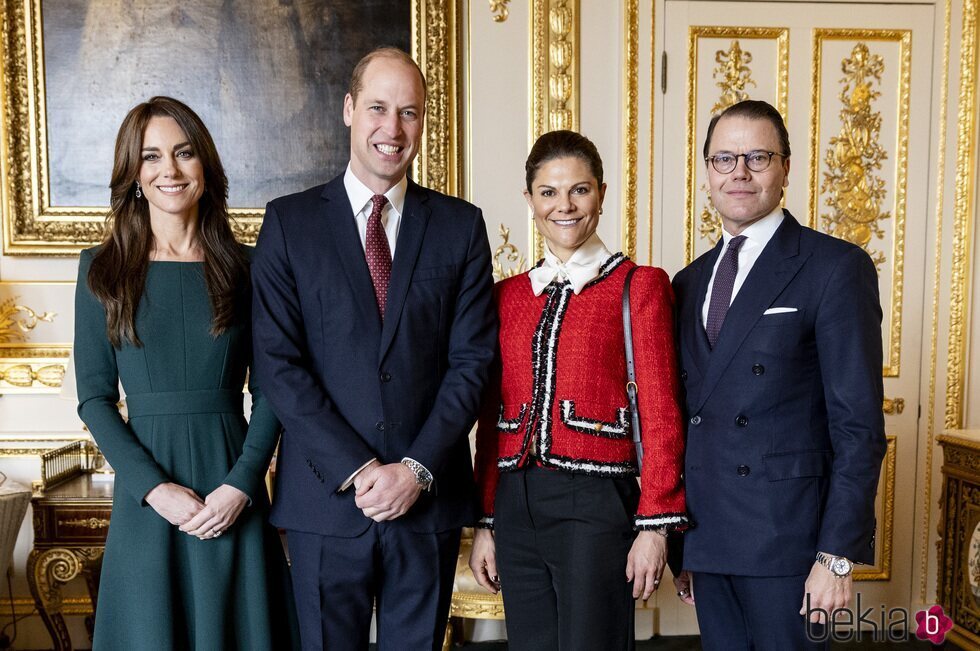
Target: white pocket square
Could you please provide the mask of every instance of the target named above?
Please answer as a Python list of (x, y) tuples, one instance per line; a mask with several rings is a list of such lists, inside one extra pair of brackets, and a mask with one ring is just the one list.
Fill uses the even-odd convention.
[(766, 310), (763, 314), (764, 316), (767, 315), (787, 313), (797, 312), (799, 309), (792, 307), (774, 307)]

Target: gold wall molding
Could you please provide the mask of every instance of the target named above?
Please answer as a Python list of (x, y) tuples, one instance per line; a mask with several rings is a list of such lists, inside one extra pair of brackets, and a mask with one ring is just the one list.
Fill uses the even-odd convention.
[(26, 437), (21, 434), (13, 435), (0, 433), (0, 458), (7, 457), (36, 457), (63, 446), (66, 442), (70, 442), (86, 438), (86, 433), (64, 433), (44, 435), (43, 437)]
[[(883, 370), (884, 377), (898, 377), (900, 372), (906, 217), (906, 196), (911, 90), (911, 30), (833, 29), (814, 29), (812, 48), (813, 64), (811, 114), (809, 183), (810, 189), (809, 226), (817, 228), (820, 195), (828, 190), (831, 195), (827, 203), (835, 212), (825, 223), (829, 232), (862, 246), (872, 257), (878, 268), (885, 260), (885, 255), (868, 247), (872, 235), (882, 235), (877, 222), (887, 215), (869, 207), (878, 206), (884, 195), (882, 180), (850, 179), (844, 163), (837, 157), (854, 155), (846, 152), (848, 136), (856, 142), (868, 137), (866, 147), (859, 144), (854, 147), (862, 157), (847, 163), (853, 171), (856, 165), (865, 174), (879, 168), (885, 154), (876, 141), (878, 129), (872, 124), (852, 124), (847, 121), (854, 117), (858, 105), (868, 112), (857, 119), (869, 118), (871, 100), (877, 97), (868, 79), (871, 61), (865, 61), (864, 76), (858, 81), (858, 62), (863, 56), (874, 57), (863, 42), (890, 42), (899, 44), (897, 138), (896, 136), (894, 197), (891, 213), (894, 219), (890, 307), (890, 327)], [(857, 41), (851, 57), (842, 61), (843, 85), (839, 99), (847, 105), (841, 111), (841, 141), (831, 139), (828, 155), (829, 174), (825, 172), (825, 183), (820, 185), (820, 132), (822, 89), (823, 43), (828, 41)], [(860, 180), (869, 184), (863, 188), (853, 186)], [(875, 68), (879, 83), (881, 71)], [(860, 232), (861, 227), (869, 228), (867, 233)]]
[(695, 166), (698, 162), (703, 163), (699, 152), (697, 115), (698, 99), (697, 87), (698, 73), (698, 43), (699, 39), (720, 38), (747, 40), (774, 40), (776, 44), (776, 92), (775, 105), (788, 124), (789, 28), (780, 27), (689, 26), (688, 30), (687, 97), (687, 148), (685, 195), (686, 210), (684, 236), (685, 266), (695, 258), (695, 234), (697, 230), (695, 202), (697, 191), (697, 176)]
[(887, 581), (891, 579), (893, 548), (895, 499), (897, 456), (897, 435), (890, 434), (886, 436), (887, 442), (887, 449), (882, 468), (881, 484), (883, 493), (882, 508), (881, 535), (877, 538), (881, 553), (881, 560), (877, 567), (854, 570), (854, 581)]
[[(70, 256), (101, 240), (107, 206), (51, 206), (49, 187), (42, 20), (42, 0), (3, 0), (4, 13), (2, 43), (3, 74), (0, 83), (0, 105), (6, 133), (0, 183), (3, 187), (3, 247), (7, 255)], [(416, 177), (422, 185), (450, 194), (459, 193), (461, 126), (458, 104), (459, 71), (458, 0), (412, 0), (411, 9), (412, 54), (426, 75), (429, 89), (426, 110), (426, 128), (416, 165)], [(255, 242), (264, 210), (255, 208), (231, 209), (236, 235), (244, 241)]]
[(71, 344), (55, 344), (37, 345), (18, 343), (0, 345), (0, 395), (7, 393), (57, 393), (61, 387), (71, 349)]
[(947, 355), (946, 398), (944, 429), (959, 429), (962, 425), (962, 398), (965, 380), (966, 346), (966, 328), (968, 304), (969, 264), (976, 187), (975, 170), (976, 133), (977, 31), (977, 0), (964, 0), (960, 60), (960, 78), (957, 126), (951, 269), (949, 302), (950, 308), (950, 322)]
[[(564, 129), (579, 130), (579, 114), (580, 74), (578, 61), (580, 0), (530, 0), (530, 109), (531, 123), (529, 135), (529, 148), (543, 134), (552, 130)], [(528, 241), (532, 243), (531, 254), (535, 262), (543, 256), (544, 242), (531, 220)]]
[[(40, 615), (36, 611), (36, 607), (32, 598), (15, 597), (12, 601), (7, 597), (0, 599), (0, 610), (6, 617), (13, 610), (16, 617), (36, 617), (40, 619)], [(89, 616), (93, 615), (91, 600), (87, 597), (62, 598), (62, 614), (66, 616)]]
[(639, 48), (639, 0), (624, 0), (624, 31), (625, 35), (623, 73), (623, 121), (625, 126), (623, 140), (623, 161), (624, 183), (623, 203), (621, 213), (622, 251), (631, 259), (636, 259), (637, 183), (639, 94), (638, 84)]
[(489, 8), (492, 15), (492, 20), (498, 23), (506, 21), (509, 16), (509, 9), (508, 7), (510, 0), (489, 0)]
[(459, 98), (462, 85), (459, 75), (461, 68), (459, 9), (460, 0), (412, 0), (412, 54), (425, 74), (428, 87), (426, 106), (425, 132), (416, 165), (418, 182), (423, 186), (454, 196), (461, 195), (462, 161), (462, 124)]
[(648, 227), (647, 240), (647, 249), (649, 257), (647, 264), (654, 264), (653, 246), (654, 242), (654, 221), (655, 159), (655, 139), (656, 123), (655, 119), (656, 93), (658, 92), (657, 81), (658, 60), (657, 41), (656, 3), (650, 3), (650, 94), (649, 117), (649, 158), (648, 177), (647, 181), (649, 190), (647, 200), (647, 223)]
[(926, 433), (924, 483), (924, 504), (920, 535), (919, 586), (919, 601), (927, 602), (927, 587), (930, 529), (933, 504), (931, 495), (933, 454), (935, 442), (936, 371), (937, 361), (943, 221), (944, 211), (947, 117), (952, 0), (944, 0), (944, 26), (939, 121), (938, 131), (940, 144), (938, 148), (937, 163), (935, 216), (936, 231), (934, 248), (933, 295), (931, 318), (929, 381), (926, 416)]

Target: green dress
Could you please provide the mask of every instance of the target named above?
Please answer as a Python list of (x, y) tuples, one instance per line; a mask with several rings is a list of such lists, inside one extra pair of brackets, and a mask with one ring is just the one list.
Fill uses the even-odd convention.
[[(209, 334), (211, 311), (201, 262), (151, 262), (136, 319), (136, 330), (143, 346), (114, 349), (107, 340), (105, 311), (86, 285), (94, 249), (82, 251), (76, 295), (74, 358), (80, 415), (115, 471), (114, 500), (101, 577), (93, 649), (129, 651), (175, 649), (219, 650), (226, 649), (258, 650), (298, 648), (298, 636), (286, 562), (277, 533), (267, 522), (269, 506), (263, 480), (281, 428), (270, 407), (253, 384), (248, 385), (254, 402), (249, 425), (243, 416), (242, 391), (251, 359), (250, 296), (236, 302), (235, 324), (217, 338)], [(251, 502), (221, 537), (202, 541), (174, 527), (142, 499), (161, 482), (173, 482), (193, 489), (202, 499), (221, 484), (233, 485), (248, 495)], [(129, 422), (122, 420), (117, 409), (119, 380), (126, 393)]]

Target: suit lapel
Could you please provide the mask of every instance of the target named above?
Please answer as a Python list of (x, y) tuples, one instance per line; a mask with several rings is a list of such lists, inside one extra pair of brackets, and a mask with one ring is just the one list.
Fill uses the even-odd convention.
[(424, 189), (409, 180), (393, 261), (384, 321), (382, 329), (379, 359), (383, 359), (393, 340), (401, 316), (424, 236), (429, 216), (429, 210), (426, 205), (427, 195)]
[(807, 256), (799, 256), (800, 224), (785, 210), (785, 218), (753, 266), (727, 313), (716, 344), (712, 351), (695, 411), (700, 409), (719, 381), (748, 334), (768, 308), (801, 268)]
[(367, 329), (366, 335), (376, 337), (380, 336), (381, 320), (369, 271), (352, 209), (343, 182), (343, 176), (340, 176), (326, 186), (321, 196), (324, 201), (324, 222), (328, 238), (334, 245), (336, 253), (346, 274), (359, 315)]

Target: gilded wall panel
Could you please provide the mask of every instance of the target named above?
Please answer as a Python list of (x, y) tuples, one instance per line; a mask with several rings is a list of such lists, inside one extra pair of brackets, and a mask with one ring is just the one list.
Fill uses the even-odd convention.
[(711, 204), (705, 167), (702, 155), (703, 137), (711, 118), (732, 104), (745, 99), (760, 99), (772, 103), (787, 120), (789, 48), (789, 29), (779, 27), (741, 27), (691, 26), (688, 31), (686, 181), (686, 217), (684, 233), (685, 265), (716, 243), (721, 236), (721, 221)]
[(911, 74), (911, 30), (816, 29), (813, 38), (813, 66), (810, 144), (810, 202), (808, 219), (810, 226), (854, 243), (868, 252), (878, 270), (883, 309), (884, 376), (897, 377), (900, 373), (903, 282), (905, 247), (906, 198)]
[(73, 333), (72, 309), (75, 284), (66, 282), (0, 282), (0, 393), (56, 393), (60, 390), (70, 352)]

